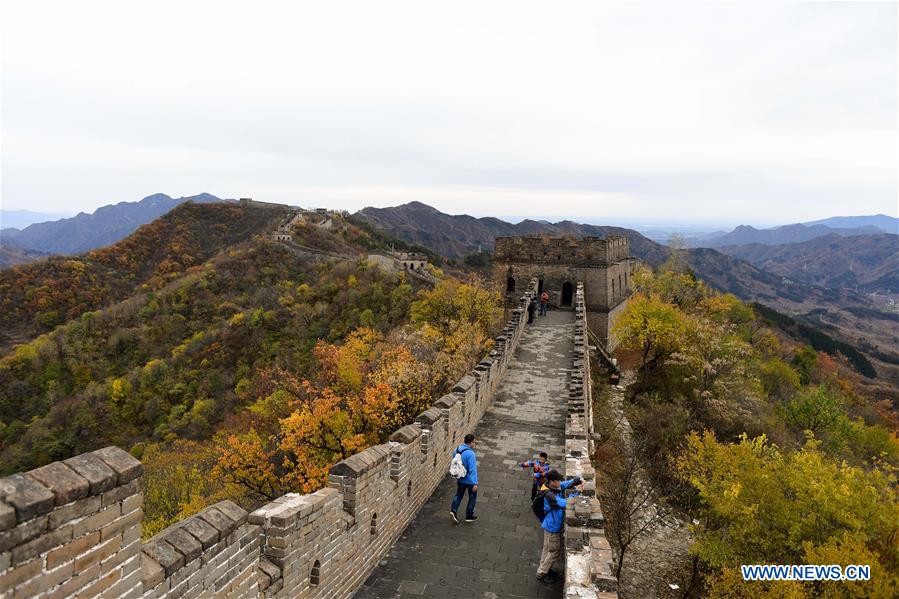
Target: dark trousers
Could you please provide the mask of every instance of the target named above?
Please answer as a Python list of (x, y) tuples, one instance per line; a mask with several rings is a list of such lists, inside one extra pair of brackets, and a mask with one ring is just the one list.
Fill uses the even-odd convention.
[(474, 485), (457, 482), (457, 491), (452, 503), (451, 509), (453, 513), (456, 513), (462, 501), (464, 495), (467, 490), (469, 495), (466, 510), (466, 517), (470, 517), (474, 515), (474, 511), (478, 492), (473, 490)]
[(541, 316), (545, 316), (547, 314), (547, 310), (548, 304), (544, 303), (540, 303), (540, 314)]
[(532, 484), (531, 497), (532, 503), (535, 498), (539, 490), (540, 484), (540, 483), (536, 481)]

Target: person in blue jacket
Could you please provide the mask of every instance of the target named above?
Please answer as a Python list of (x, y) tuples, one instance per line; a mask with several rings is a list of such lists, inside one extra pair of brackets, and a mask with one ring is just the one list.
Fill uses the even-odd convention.
[[(544, 515), (541, 526), (544, 530), (544, 540), (542, 552), (536, 578), (542, 582), (551, 582), (556, 575), (551, 571), (551, 565), (561, 557), (562, 535), (567, 501), (564, 496), (564, 490), (580, 485), (582, 481), (578, 476), (564, 481), (563, 476), (556, 470), (550, 470), (546, 477), (547, 482), (542, 489), (544, 500)], [(577, 496), (579, 493), (572, 493), (569, 498)]]
[(474, 512), (477, 496), (478, 484), (477, 461), (474, 449), (475, 439), (475, 434), (467, 434), (464, 438), (464, 442), (457, 447), (453, 452), (461, 454), (462, 462), (466, 470), (466, 476), (457, 479), (457, 491), (451, 506), (451, 516), (455, 524), (459, 523), (457, 511), (467, 490), (469, 496), (466, 508), (465, 522), (474, 522), (478, 519)]

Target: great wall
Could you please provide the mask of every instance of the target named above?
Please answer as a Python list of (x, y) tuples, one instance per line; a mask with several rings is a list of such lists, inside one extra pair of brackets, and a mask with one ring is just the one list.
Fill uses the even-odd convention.
[[(575, 281), (570, 310), (551, 311), (552, 318), (526, 325), (526, 305), (543, 285), (534, 275), (523, 290), (507, 293), (508, 320), (489, 355), (412, 423), (395, 432), (387, 443), (370, 448), (331, 467), (328, 487), (307, 495), (288, 494), (249, 513), (230, 501), (220, 502), (168, 528), (144, 543), (140, 534), (143, 500), (141, 463), (120, 448), (109, 447), (0, 479), (0, 598), (49, 597), (173, 598), (190, 597), (324, 598), (394, 596), (378, 590), (397, 587), (397, 593), (432, 597), (457, 596), (460, 588), (491, 589), (485, 597), (528, 596), (609, 599), (617, 595), (602, 511), (595, 494), (592, 446), (591, 352), (588, 331), (589, 306), (583, 282)], [(436, 538), (428, 525), (438, 513), (448, 525), (446, 493), (453, 481), (446, 475), (452, 451), (468, 432), (485, 430), (480, 456), (510, 487), (516, 482), (513, 456), (543, 440), (566, 475), (583, 477), (585, 484), (583, 495), (570, 501), (566, 514), (564, 583), (551, 588), (511, 590), (520, 576), (532, 582), (541, 539), (526, 495), (512, 489), (487, 490), (491, 482), (484, 479), (483, 522), (461, 525), (445, 538), (464, 538), (487, 555), (507, 547), (522, 564), (481, 562), (454, 551), (451, 540), (436, 564), (404, 564), (431, 579), (399, 580), (395, 574), (402, 555), (427, 556), (420, 539)], [(604, 301), (605, 319), (623, 304)]]

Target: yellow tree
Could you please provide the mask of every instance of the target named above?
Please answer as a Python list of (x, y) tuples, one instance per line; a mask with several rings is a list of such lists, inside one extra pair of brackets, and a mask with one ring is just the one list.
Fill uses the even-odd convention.
[[(738, 444), (722, 444), (710, 433), (689, 435), (686, 448), (674, 464), (679, 475), (696, 489), (700, 502), (695, 552), (710, 572), (711, 596), (735, 596), (735, 584), (750, 594), (753, 583), (738, 584), (733, 571), (743, 564), (839, 563), (868, 564), (881, 575), (881, 584), (869, 587), (860, 596), (883, 597), (877, 589), (899, 589), (899, 544), (899, 503), (896, 496), (895, 477), (890, 470), (865, 470), (830, 458), (819, 450), (817, 442), (811, 441), (799, 451), (785, 453), (762, 437), (751, 439), (744, 435)], [(826, 557), (833, 561), (821, 562), (809, 561)], [(847, 589), (841, 589), (839, 596), (849, 596)], [(808, 596), (817, 596), (804, 586)], [(843, 583), (830, 583), (839, 588)]]
[(502, 313), (499, 294), (476, 284), (466, 284), (454, 279), (443, 279), (432, 289), (422, 291), (419, 299), (411, 304), (411, 317), (413, 324), (426, 324), (438, 330), (444, 338), (450, 337), (455, 331), (467, 323), (476, 325), (486, 334), (492, 332), (499, 323)]
[(638, 350), (641, 355), (643, 368), (652, 367), (672, 354), (682, 350), (686, 345), (692, 326), (690, 319), (674, 305), (665, 301), (657, 294), (636, 293), (632, 296), (626, 309), (616, 322), (613, 331), (623, 347)]

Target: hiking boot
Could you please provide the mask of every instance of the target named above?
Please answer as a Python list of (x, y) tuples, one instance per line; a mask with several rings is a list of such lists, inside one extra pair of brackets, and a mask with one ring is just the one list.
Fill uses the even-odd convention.
[(459, 524), (459, 521), (455, 511), (450, 511), (451, 516), (454, 523), (455, 524)]
[(465, 521), (469, 523), (477, 521), (478, 517), (479, 516), (473, 515), (469, 516), (466, 516)]

